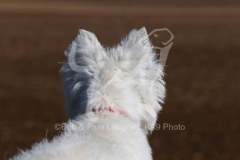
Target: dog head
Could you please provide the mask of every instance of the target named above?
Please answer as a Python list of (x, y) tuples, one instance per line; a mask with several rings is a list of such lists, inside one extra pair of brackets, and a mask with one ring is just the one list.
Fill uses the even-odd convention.
[(163, 78), (164, 73), (163, 66), (161, 66), (156, 56), (155, 51), (149, 39), (145, 28), (141, 28), (140, 30), (132, 30), (127, 37), (122, 40), (120, 44), (112, 48), (103, 48), (93, 33), (81, 29), (79, 34), (65, 53), (68, 58), (68, 62), (65, 63), (62, 68), (62, 73), (66, 95), (67, 102), (65, 107), (70, 118), (73, 118), (78, 115), (84, 113), (96, 111), (109, 111), (124, 115), (137, 122), (143, 128), (147, 131), (152, 131), (155, 125), (157, 119), (157, 115), (161, 108), (165, 95), (165, 90)]

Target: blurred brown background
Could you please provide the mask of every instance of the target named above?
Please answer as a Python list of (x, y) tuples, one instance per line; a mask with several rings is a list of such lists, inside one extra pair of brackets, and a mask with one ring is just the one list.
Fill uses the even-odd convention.
[[(158, 124), (168, 123), (185, 125), (186, 129), (182, 131), (174, 131), (164, 130), (154, 131), (150, 138), (150, 142), (153, 149), (154, 160), (202, 160), (211, 160), (215, 159), (234, 160), (240, 160), (240, 143), (239, 139), (240, 127), (240, 108), (239, 85), (240, 77), (239, 73), (240, 51), (240, 4), (239, 0), (227, 1), (219, 0), (209, 1), (205, 0), (196, 2), (189, 0), (179, 1), (175, 0), (162, 2), (156, 0), (152, 1), (117, 1), (105, 0), (100, 2), (96, 0), (90, 2), (86, 0), (80, 2), (76, 0), (63, 1), (41, 1), (0, 1), (0, 130), (0, 158), (6, 159), (17, 153), (18, 149), (25, 149), (46, 137), (50, 138), (60, 133), (54, 129), (54, 124), (68, 121), (63, 108), (65, 101), (59, 70), (61, 66), (58, 62), (65, 61), (64, 51), (76, 36), (79, 28), (85, 29), (94, 32), (102, 43), (106, 46), (110, 46), (119, 42), (121, 38), (133, 29), (145, 26), (149, 32), (156, 28), (169, 28), (175, 36), (174, 44), (169, 54), (166, 70), (167, 96), (163, 110), (159, 116)], [(153, 41), (155, 45), (159, 45), (163, 39)], [(158, 38), (166, 38), (164, 34)]]

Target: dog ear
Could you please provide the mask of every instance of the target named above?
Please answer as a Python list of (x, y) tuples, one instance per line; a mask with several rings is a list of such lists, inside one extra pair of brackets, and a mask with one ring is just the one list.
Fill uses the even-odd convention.
[(76, 72), (84, 72), (90, 75), (92, 75), (92, 73), (97, 72), (94, 70), (99, 68), (99, 65), (102, 57), (105, 52), (103, 48), (94, 34), (85, 30), (79, 30), (79, 34), (76, 38), (72, 43), (69, 48), (64, 54), (68, 57), (68, 61), (70, 68)]
[(114, 62), (120, 65), (119, 66), (119, 67), (125, 70), (129, 73), (131, 73), (135, 72), (139, 73), (144, 66), (148, 62), (150, 58), (154, 56), (154, 54), (152, 54), (154, 51), (150, 41), (146, 30), (145, 27), (144, 27), (139, 30), (134, 29), (121, 41), (120, 45), (115, 48), (112, 52), (113, 53), (109, 55)]
[(142, 29), (138, 29), (140, 30), (133, 29), (125, 39), (121, 41), (121, 45), (125, 51), (131, 51), (135, 53), (135, 52), (133, 51), (138, 50), (144, 51), (139, 55), (145, 54), (152, 51), (152, 46), (148, 36), (147, 31), (145, 27), (140, 28)]
[(165, 95), (165, 90), (163, 78), (164, 72), (163, 66), (159, 62), (155, 51), (148, 36), (146, 29), (144, 27), (139, 30), (132, 30), (129, 34), (121, 43), (123, 50), (123, 54), (121, 55), (125, 61), (129, 61), (130, 66), (121, 67), (131, 73), (132, 77), (134, 78), (137, 84), (137, 88), (142, 100), (142, 104), (141, 108), (138, 113), (141, 118), (142, 125), (146, 131), (152, 131), (154, 128), (157, 119), (157, 115), (161, 107), (160, 103), (164, 103), (163, 102)]
[(85, 30), (79, 30), (79, 33), (68, 49), (65, 53), (68, 59), (64, 64), (61, 70), (62, 73), (63, 85), (64, 83), (66, 101), (65, 108), (70, 119), (74, 118), (80, 114), (85, 113), (88, 99), (87, 92), (91, 78), (92, 78), (94, 73), (98, 72), (101, 67), (101, 61), (102, 57), (105, 52), (103, 48), (94, 34)]

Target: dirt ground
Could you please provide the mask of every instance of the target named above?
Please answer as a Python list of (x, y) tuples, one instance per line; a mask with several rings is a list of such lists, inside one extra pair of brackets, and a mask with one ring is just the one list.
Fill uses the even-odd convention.
[[(236, 5), (229, 8), (222, 5), (218, 7), (204, 7), (196, 8), (189, 6), (184, 8), (176, 6), (168, 7), (148, 4), (148, 9), (144, 9), (144, 5), (138, 4), (138, 7), (112, 4), (101, 8), (95, 4), (88, 10), (77, 9), (86, 7), (90, 5), (79, 4), (72, 2), (73, 11), (64, 9), (64, 4), (59, 6), (44, 8), (45, 2), (41, 3), (42, 7), (33, 7), (35, 3), (31, 5), (22, 5), (13, 3), (9, 4), (0, 4), (0, 127), (0, 157), (7, 159), (17, 153), (19, 149), (25, 149), (46, 137), (50, 139), (60, 133), (54, 129), (54, 124), (68, 121), (63, 107), (65, 102), (63, 88), (59, 71), (61, 66), (59, 62), (65, 61), (64, 51), (77, 34), (79, 28), (85, 29), (94, 32), (104, 46), (111, 46), (118, 43), (122, 37), (128, 33), (131, 29), (146, 26), (147, 30), (151, 31), (156, 28), (168, 28), (175, 35), (174, 44), (169, 54), (166, 69), (167, 98), (159, 117), (158, 123), (162, 126), (160, 130), (155, 130), (149, 138), (155, 160), (202, 160), (240, 160), (240, 119), (239, 76), (240, 50), (240, 6)], [(185, 130), (172, 130), (162, 127), (167, 124), (184, 126)], [(164, 34), (153, 40), (154, 45), (159, 45), (164, 38), (165, 41), (168, 36)], [(103, 10), (109, 9), (109, 13)]]

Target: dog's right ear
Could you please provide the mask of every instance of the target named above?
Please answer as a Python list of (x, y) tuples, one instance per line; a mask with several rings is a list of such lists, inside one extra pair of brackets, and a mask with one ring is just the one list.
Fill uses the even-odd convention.
[(79, 114), (85, 113), (88, 99), (87, 92), (90, 82), (93, 76), (93, 74), (97, 73), (100, 69), (102, 64), (102, 59), (105, 52), (103, 48), (94, 34), (85, 30), (80, 30), (78, 35), (69, 47), (65, 54), (68, 59), (68, 61), (64, 63), (63, 67), (61, 68), (63, 83), (64, 84), (66, 101), (65, 108), (70, 119), (74, 119)]
[(148, 35), (147, 31), (145, 27), (142, 27), (142, 28), (138, 30), (134, 29), (130, 32), (128, 36), (121, 42), (121, 46), (126, 50), (130, 50), (135, 53), (139, 51), (139, 50), (144, 53), (138, 53), (143, 55), (140, 56), (142, 56), (150, 52), (152, 52), (153, 48), (153, 47), (148, 36)]
[(126, 38), (121, 42), (122, 52), (119, 52), (120, 59), (127, 62), (125, 66), (121, 66), (124, 70), (129, 72), (135, 80), (138, 91), (141, 98), (142, 108), (137, 111), (139, 111), (138, 115), (140, 115), (143, 128), (152, 131), (155, 125), (157, 119), (157, 115), (161, 108), (161, 104), (163, 102), (165, 95), (165, 90), (163, 78), (164, 74), (164, 68), (159, 62), (157, 58), (156, 52), (149, 38), (145, 26), (139, 30), (132, 30)]

